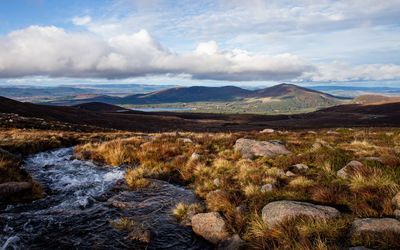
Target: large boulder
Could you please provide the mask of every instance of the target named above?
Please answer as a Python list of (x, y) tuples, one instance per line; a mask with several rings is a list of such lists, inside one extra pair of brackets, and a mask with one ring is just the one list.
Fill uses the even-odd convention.
[(32, 184), (28, 182), (8, 182), (0, 184), (0, 197), (5, 197), (3, 198), (9, 197), (16, 194), (30, 190), (32, 188)]
[(349, 179), (354, 173), (359, 168), (363, 167), (363, 165), (361, 162), (353, 160), (353, 161), (350, 162), (344, 167), (338, 171), (337, 172), (337, 176), (342, 178), (345, 179)]
[(376, 234), (377, 237), (384, 234), (388, 233), (392, 233), (400, 237), (400, 221), (392, 218), (365, 218), (361, 219), (356, 219), (352, 224), (352, 229), (351, 231), (352, 237), (363, 237), (367, 234)]
[(207, 240), (214, 244), (218, 244), (220, 242), (227, 240), (230, 236), (227, 230), (226, 224), (224, 220), (218, 212), (211, 212), (209, 213), (200, 213), (193, 216), (191, 222), (193, 231)]
[(285, 147), (285, 146), (278, 142), (259, 141), (248, 139), (247, 139), (242, 138), (237, 140), (234, 146), (235, 150), (240, 152), (244, 158), (252, 159), (256, 156), (259, 156), (274, 157), (278, 155), (287, 155), (292, 153)]
[(301, 216), (307, 216), (315, 218), (327, 219), (334, 218), (340, 216), (340, 212), (336, 209), (328, 206), (323, 206), (311, 204), (312, 203), (293, 201), (276, 201), (268, 204), (262, 209), (262, 218), (264, 222), (271, 228), (282, 222), (287, 219), (296, 217)]

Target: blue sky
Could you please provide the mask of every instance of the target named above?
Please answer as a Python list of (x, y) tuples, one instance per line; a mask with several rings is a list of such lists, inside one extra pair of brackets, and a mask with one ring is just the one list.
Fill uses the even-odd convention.
[(180, 1), (164, 0), (57, 0), (2, 0), (0, 13), (0, 83), (22, 84), (98, 83), (149, 83), (221, 85), (233, 84), (242, 85), (269, 85), (279, 82), (290, 82), (302, 84), (379, 85), (398, 86), (400, 77), (400, 0), (375, 1), (370, 0), (320, 1), (305, 0), (301, 1), (225, 0), (184, 0)]

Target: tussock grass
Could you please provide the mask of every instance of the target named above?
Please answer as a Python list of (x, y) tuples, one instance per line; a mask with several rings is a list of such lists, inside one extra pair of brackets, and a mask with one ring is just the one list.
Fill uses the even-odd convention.
[(246, 235), (246, 238), (250, 243), (251, 248), (256, 249), (338, 249), (342, 249), (344, 244), (345, 244), (350, 220), (346, 218), (328, 220), (312, 218), (304, 216), (286, 220), (273, 228), (269, 228), (262, 220), (259, 216), (254, 216), (250, 222), (249, 230)]
[[(394, 209), (390, 202), (400, 185), (400, 151), (395, 148), (400, 148), (398, 133), (386, 135), (389, 129), (343, 129), (333, 133), (327, 133), (323, 129), (311, 134), (303, 131), (288, 131), (284, 133), (263, 134), (255, 132), (221, 133), (214, 134), (204, 133), (173, 133), (155, 134), (148, 137), (137, 136), (116, 138), (105, 142), (94, 142), (78, 147), (77, 152), (89, 159), (112, 165), (124, 164), (133, 167), (127, 171), (125, 178), (131, 188), (144, 188), (150, 184), (148, 178), (160, 179), (190, 187), (205, 203), (206, 211), (219, 211), (226, 221), (229, 230), (248, 240), (253, 248), (265, 249), (340, 249), (350, 246), (351, 241), (347, 238), (348, 223), (351, 218), (393, 216)], [(326, 221), (303, 218), (287, 221), (272, 231), (261, 220), (258, 214), (267, 203), (278, 200), (294, 200), (305, 201), (333, 206), (341, 210), (346, 218)], [(237, 138), (247, 138), (259, 140), (281, 140), (293, 154), (274, 158), (260, 157), (252, 160), (242, 159), (240, 154), (232, 150)], [(336, 172), (353, 160), (360, 160), (364, 166), (354, 170), (349, 180), (338, 178)], [(186, 220), (194, 208), (189, 204), (178, 204), (173, 213), (181, 220)], [(292, 166), (300, 163), (308, 165), (311, 169), (296, 172)], [(270, 192), (262, 192), (261, 187), (265, 184), (273, 184), (274, 190)], [(297, 176), (289, 177), (284, 174), (289, 170), (294, 171)], [(364, 157), (378, 157), (380, 161), (366, 161)], [(189, 138), (192, 142), (183, 142), (181, 138)], [(191, 157), (194, 152), (201, 157)], [(319, 146), (313, 146), (317, 141)]]
[(201, 204), (197, 203), (188, 204), (180, 202), (172, 209), (172, 214), (176, 217), (179, 222), (187, 222), (189, 223), (192, 216), (198, 213), (200, 213), (204, 211), (204, 207)]

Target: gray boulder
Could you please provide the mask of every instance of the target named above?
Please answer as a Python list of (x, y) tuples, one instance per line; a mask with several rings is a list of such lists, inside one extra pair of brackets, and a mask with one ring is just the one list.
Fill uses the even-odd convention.
[(229, 234), (227, 230), (226, 223), (218, 212), (212, 212), (208, 213), (200, 213), (193, 216), (191, 222), (193, 231), (207, 240), (214, 244), (217, 244), (228, 239), (229, 238)]
[(294, 201), (276, 201), (268, 204), (262, 209), (262, 218), (264, 222), (271, 228), (282, 222), (287, 219), (296, 217), (301, 216), (307, 216), (316, 218), (327, 219), (334, 218), (340, 216), (340, 212), (336, 209), (328, 206), (324, 206), (316, 205), (310, 203)]
[(287, 155), (292, 153), (288, 150), (287, 150), (285, 146), (277, 142), (259, 141), (248, 139), (247, 139), (242, 138), (237, 140), (234, 146), (235, 151), (239, 151), (242, 154), (243, 158), (251, 159), (255, 157), (255, 156), (259, 156), (274, 157), (280, 155)]
[(362, 219), (356, 219), (352, 224), (352, 229), (351, 231), (352, 237), (363, 237), (364, 234), (369, 233), (376, 233), (379, 237), (379, 234), (383, 234), (389, 232), (396, 234), (400, 237), (400, 221), (397, 220), (392, 218), (364, 218)]
[(32, 184), (28, 182), (8, 182), (0, 184), (0, 197), (7, 198), (5, 197), (9, 197), (15, 194), (30, 190), (32, 188)]
[(352, 160), (354, 161), (349, 162), (345, 167), (344, 167), (338, 171), (337, 172), (337, 176), (342, 178), (345, 179), (349, 179), (357, 169), (363, 167), (363, 165), (361, 162)]

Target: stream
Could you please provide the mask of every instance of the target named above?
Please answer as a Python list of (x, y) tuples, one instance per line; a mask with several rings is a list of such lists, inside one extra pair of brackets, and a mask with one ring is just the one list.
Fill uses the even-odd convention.
[[(43, 185), (47, 195), (42, 199), (30, 203), (9, 205), (0, 203), (0, 250), (17, 249), (213, 249), (210, 245), (202, 239), (194, 234), (190, 228), (179, 225), (171, 215), (171, 209), (179, 202), (195, 202), (196, 198), (192, 191), (163, 181), (153, 180), (152, 185), (148, 188), (138, 191), (131, 191), (124, 188), (120, 188), (125, 170), (119, 168), (98, 166), (91, 162), (74, 159), (73, 154), (73, 148), (64, 148), (33, 155), (25, 159), (24, 167), (34, 179)], [(128, 216), (151, 230), (151, 240), (149, 244), (137, 241), (129, 237), (129, 232), (113, 228), (109, 222)]]

